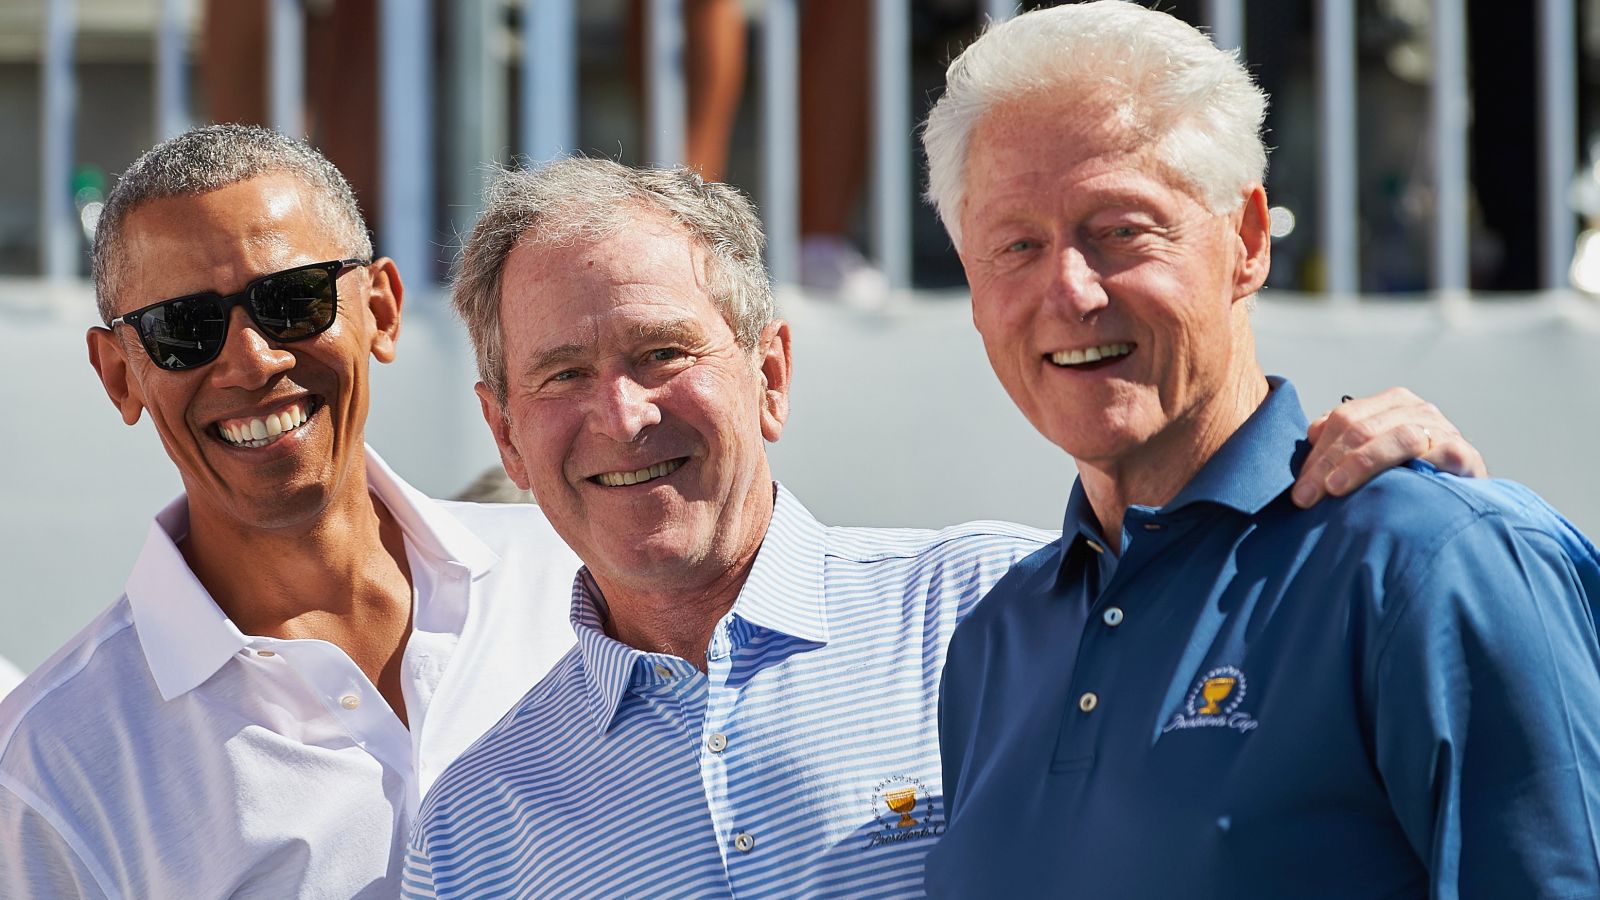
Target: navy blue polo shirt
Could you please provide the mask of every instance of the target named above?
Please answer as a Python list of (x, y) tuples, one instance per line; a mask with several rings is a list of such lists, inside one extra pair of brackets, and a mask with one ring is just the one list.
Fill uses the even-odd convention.
[(1305, 419), (1292, 386), (1274, 378), (1267, 401), (1164, 508), (1132, 506), (1125, 516), (1120, 559), (1105, 547), (1080, 485), (1072, 491), (1062, 539), (1019, 563), (955, 632), (944, 675), (939, 719), (949, 828), (928, 859), (926, 888), (935, 897), (1219, 898), (1594, 897), (1600, 894), (1600, 656), (1590, 601), (1600, 595), (1600, 562), (1591, 544), (1529, 491), (1510, 483), (1453, 479), (1419, 463), (1384, 473), (1356, 493), (1301, 511), (1287, 493), (1304, 452)]

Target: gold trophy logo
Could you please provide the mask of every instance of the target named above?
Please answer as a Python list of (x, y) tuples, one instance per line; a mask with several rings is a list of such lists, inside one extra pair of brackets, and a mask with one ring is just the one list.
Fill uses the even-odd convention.
[(883, 796), (887, 806), (892, 811), (901, 815), (896, 827), (905, 828), (910, 827), (916, 824), (916, 820), (910, 815), (916, 806), (916, 788), (902, 788), (886, 791)]
[(1231, 694), (1237, 682), (1236, 678), (1228, 676), (1208, 678), (1203, 684), (1201, 692), (1206, 704), (1198, 711), (1198, 715), (1217, 715), (1221, 713), (1219, 703)]

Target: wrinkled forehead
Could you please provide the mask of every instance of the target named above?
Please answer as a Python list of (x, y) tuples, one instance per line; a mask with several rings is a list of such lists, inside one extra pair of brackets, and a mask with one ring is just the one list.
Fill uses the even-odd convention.
[(124, 218), (113, 264), (115, 271), (111, 280), (114, 310), (121, 311), (183, 294), (211, 291), (231, 294), (253, 278), (299, 264), (343, 257), (342, 245), (328, 225), (326, 205), (310, 190), (292, 176), (263, 176), (205, 192), (152, 199), (131, 210)]

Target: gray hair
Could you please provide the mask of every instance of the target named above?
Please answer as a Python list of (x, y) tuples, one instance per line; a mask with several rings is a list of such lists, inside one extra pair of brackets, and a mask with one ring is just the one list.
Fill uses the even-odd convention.
[(347, 257), (372, 258), (371, 239), (351, 187), (337, 168), (312, 146), (272, 130), (254, 125), (224, 124), (195, 128), (152, 147), (131, 164), (108, 195), (95, 232), (91, 260), (97, 302), (102, 321), (110, 322), (120, 274), (123, 231), (129, 213), (150, 201), (207, 193), (263, 175), (286, 173), (299, 179), (325, 208), (329, 229)]
[(929, 166), (928, 196), (958, 249), (961, 243), (960, 216), (965, 199), (967, 158), (972, 130), (986, 113), (1002, 103), (1031, 95), (1064, 98), (1079, 96), (1109, 103), (1134, 140), (1153, 146), (1159, 164), (1195, 193), (1215, 213), (1236, 209), (1243, 186), (1264, 179), (1267, 153), (1260, 135), (1268, 99), (1238, 61), (1236, 51), (1221, 51), (1202, 33), (1172, 16), (1120, 0), (1097, 0), (1029, 12), (992, 27), (948, 66), (946, 91), (931, 110), (922, 135)]
[(504, 343), (500, 312), (503, 272), (512, 250), (527, 241), (553, 246), (603, 239), (637, 223), (641, 209), (656, 212), (683, 228), (708, 257), (708, 292), (744, 350), (753, 351), (765, 326), (775, 317), (772, 293), (762, 258), (764, 234), (752, 203), (733, 186), (705, 181), (688, 168), (634, 169), (609, 160), (578, 157), (554, 162), (534, 170), (506, 170), (498, 173), (485, 193), (485, 211), (466, 241), (452, 290), (452, 305), (466, 326), (474, 346), (480, 379), (504, 407), (507, 395)]

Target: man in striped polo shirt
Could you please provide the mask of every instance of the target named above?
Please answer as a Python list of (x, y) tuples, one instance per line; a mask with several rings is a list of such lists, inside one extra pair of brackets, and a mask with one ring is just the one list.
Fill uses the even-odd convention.
[[(1008, 568), (1055, 536), (992, 521), (934, 531), (826, 528), (771, 478), (764, 448), (785, 426), (791, 370), (789, 326), (773, 316), (758, 220), (739, 192), (680, 171), (635, 171), (607, 161), (575, 159), (499, 179), (466, 248), (454, 301), (473, 335), (482, 380), (477, 393), (510, 477), (535, 495), (554, 527), (586, 563), (574, 582), (572, 613), (578, 644), (535, 688), (441, 777), (418, 818), (403, 880), (408, 897), (538, 897), (919, 896), (924, 855), (945, 827), (935, 720), (938, 676), (954, 625)], [(1402, 405), (1400, 413), (1444, 433), (1452, 429), (1428, 411)], [(1379, 420), (1398, 414), (1389, 399)]]

